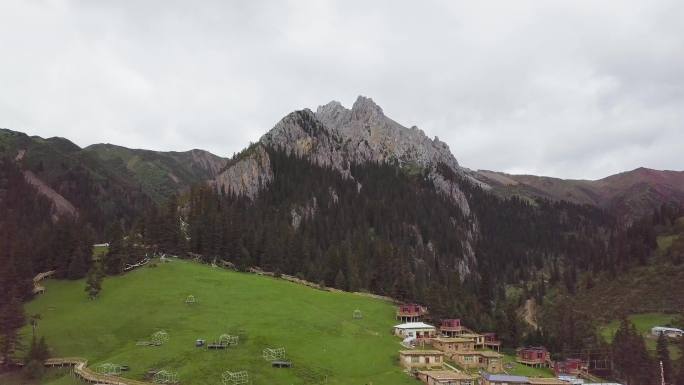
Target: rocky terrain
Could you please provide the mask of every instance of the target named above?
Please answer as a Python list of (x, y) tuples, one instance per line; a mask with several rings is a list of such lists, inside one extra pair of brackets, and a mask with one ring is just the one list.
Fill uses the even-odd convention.
[(437, 138), (431, 139), (421, 130), (416, 127), (407, 128), (385, 116), (381, 108), (370, 98), (359, 96), (351, 109), (347, 109), (338, 102), (334, 101), (319, 107), (315, 113), (308, 109), (293, 112), (285, 117), (260, 139), (253, 150), (247, 152), (215, 178), (214, 182), (225, 189), (245, 194), (252, 199), (272, 176), (265, 159), (267, 155), (262, 147), (276, 148), (307, 159), (317, 165), (330, 167), (340, 172), (343, 177), (350, 178), (350, 165), (370, 162), (396, 165), (403, 168), (412, 168), (419, 172), (425, 171), (437, 189), (450, 198), (468, 215), (470, 211), (467, 199), (457, 185), (436, 172), (437, 165), (444, 164), (457, 174), (466, 175), (449, 149), (448, 145)]

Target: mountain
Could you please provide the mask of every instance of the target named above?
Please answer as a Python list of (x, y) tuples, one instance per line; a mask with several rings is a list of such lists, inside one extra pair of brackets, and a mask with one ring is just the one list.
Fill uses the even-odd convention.
[(641, 167), (634, 170), (617, 174), (598, 180), (567, 180), (556, 178), (528, 175), (512, 175), (499, 172), (481, 170), (476, 173), (477, 177), (492, 186), (495, 191), (505, 196), (516, 195), (524, 197), (539, 197), (554, 200), (563, 200), (579, 204), (590, 204), (612, 212), (624, 222), (628, 223), (643, 216), (650, 215), (664, 203), (672, 202), (680, 205), (684, 204), (684, 171), (655, 170)]
[[(67, 212), (72, 205), (80, 221), (64, 236), (59, 234), (62, 224), (49, 226), (42, 209), (33, 214), (47, 224), (36, 230), (14, 208), (35, 206), (28, 198), (42, 205), (35, 194), (18, 194), (11, 182), (0, 180), (0, 211), (13, 214), (0, 219), (0, 236), (13, 237), (9, 230), (25, 234), (25, 239), (0, 254), (0, 261), (10, 261), (26, 283), (41, 269), (57, 269), (60, 277), (83, 277), (89, 261), (82, 249), (93, 242), (81, 239), (82, 227), (92, 226), (115, 249), (103, 261), (107, 274), (121, 274), (125, 266), (139, 262), (143, 247), (246, 271), (254, 267), (340, 289), (370, 292), (428, 305), (435, 320), (454, 316), (483, 330), (495, 330), (508, 345), (518, 345), (524, 330), (514, 315), (519, 305), (552, 289), (563, 298), (579, 292), (594, 275), (612, 279), (630, 268), (651, 264), (656, 241), (652, 223), (638, 221), (622, 226), (609, 209), (598, 197), (621, 197), (620, 191), (636, 191), (643, 176), (608, 179), (605, 191), (585, 181), (574, 182), (571, 192), (578, 200), (559, 199), (569, 188), (564, 181), (529, 176), (540, 186), (500, 173), (473, 172), (460, 166), (446, 144), (414, 127), (405, 127), (389, 118), (371, 99), (360, 96), (349, 110), (337, 102), (289, 113), (255, 143), (228, 160), (198, 150), (176, 153), (129, 149), (107, 144), (95, 145), (82, 149), (65, 139), (33, 137), (7, 130), (0, 131), (0, 160), (11, 165), (7, 179), (22, 175), (57, 207), (61, 196)], [(559, 317), (554, 329), (546, 329), (542, 336), (556, 351), (581, 349), (591, 328), (572, 329), (574, 320)], [(651, 199), (669, 199), (672, 190), (647, 186)], [(666, 184), (652, 174), (659, 187)], [(57, 257), (53, 250), (65, 243)], [(25, 182), (21, 190), (31, 190)], [(2, 200), (2, 194), (14, 200)]]
[(46, 139), (6, 129), (0, 129), (0, 157), (7, 157), (19, 165), (26, 179), (40, 192), (51, 200), (55, 217), (69, 215), (81, 217), (101, 233), (105, 225), (115, 219), (130, 220), (146, 207), (164, 202), (171, 196), (214, 177), (229, 161), (202, 150), (193, 150), (185, 152), (162, 152), (132, 149), (106, 144), (93, 145), (83, 149), (67, 139), (55, 137)]
[(97, 144), (86, 147), (83, 152), (95, 154), (107, 167), (114, 169), (125, 169), (124, 173), (128, 173), (147, 195), (157, 203), (162, 203), (172, 195), (197, 184), (213, 178), (226, 166), (228, 159), (220, 157), (206, 151), (196, 149), (183, 152), (165, 152), (137, 149), (131, 149), (110, 144)]
[(446, 165), (450, 170), (471, 180), (475, 183), (482, 184), (463, 171), (445, 143), (436, 138), (430, 139), (417, 127), (407, 128), (386, 117), (381, 108), (369, 98), (360, 96), (350, 110), (334, 101), (318, 108), (316, 114), (308, 109), (293, 112), (282, 119), (253, 146), (238, 157), (238, 161), (230, 165), (215, 178), (216, 185), (239, 194), (244, 194), (252, 198), (273, 179), (269, 166), (267, 148), (281, 149), (287, 153), (306, 158), (316, 165), (334, 168), (345, 178), (350, 178), (350, 168), (354, 165), (373, 163), (394, 165), (406, 170), (419, 171), (426, 168), (436, 188), (456, 202), (466, 215), (469, 211), (468, 202), (458, 185), (446, 179), (436, 171), (438, 164)]

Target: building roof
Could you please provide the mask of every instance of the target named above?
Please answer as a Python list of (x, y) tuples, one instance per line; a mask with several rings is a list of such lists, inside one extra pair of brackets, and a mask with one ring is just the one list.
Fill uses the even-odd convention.
[(545, 347), (541, 346), (530, 346), (526, 347), (522, 347), (515, 349), (518, 351), (526, 350), (531, 351), (547, 351), (547, 349)]
[(419, 373), (438, 380), (473, 380), (475, 377), (465, 373), (462, 373), (451, 370), (428, 370), (426, 371), (419, 371)]
[(443, 355), (445, 354), (441, 351), (437, 350), (402, 350), (398, 352), (402, 355)]
[(491, 382), (496, 382), (519, 383), (527, 383), (529, 379), (527, 378), (529, 377), (521, 376), (508, 375), (494, 374), (484, 373), (483, 376), (485, 379)]
[(467, 338), (455, 337), (435, 337), (437, 338), (433, 338), (433, 340), (446, 343), (451, 343), (468, 342), (472, 342), (472, 340)]
[(399, 324), (394, 326), (394, 328), (403, 329), (428, 329), (430, 328), (435, 329), (435, 327), (431, 325), (427, 324), (423, 322), (408, 322), (410, 323)]
[(475, 333), (465, 333), (460, 335), (462, 336), (460, 337), (465, 338), (475, 338), (484, 337), (484, 335)]
[(656, 326), (652, 328), (652, 331), (663, 331), (680, 332), (684, 332), (682, 329), (681, 329), (670, 327), (669, 327)]
[(500, 358), (504, 356), (500, 354), (492, 351), (486, 350), (468, 350), (466, 351), (457, 351), (451, 352), (455, 355), (477, 355), (490, 358)]
[(529, 379), (528, 377), (528, 382), (532, 385), (567, 385), (569, 384), (565, 381), (557, 378), (540, 378), (530, 377)]

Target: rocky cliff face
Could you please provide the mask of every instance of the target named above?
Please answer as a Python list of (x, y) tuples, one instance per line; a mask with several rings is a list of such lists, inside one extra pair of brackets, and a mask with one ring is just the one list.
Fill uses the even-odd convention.
[(261, 137), (260, 143), (268, 147), (280, 149), (292, 154), (309, 159), (314, 164), (331, 167), (341, 172), (343, 176), (349, 177), (349, 162), (347, 154), (343, 148), (343, 139), (337, 130), (328, 128), (316, 117), (312, 111), (307, 109), (291, 113), (276, 124), (274, 128)]
[[(276, 148), (308, 159), (314, 164), (330, 167), (339, 171), (344, 178), (351, 178), (350, 165), (371, 162), (394, 164), (400, 167), (417, 167), (426, 169), (437, 190), (444, 194), (460, 207), (466, 216), (471, 213), (466, 197), (455, 183), (444, 179), (436, 170), (439, 163), (449, 167), (455, 173), (467, 176), (450, 151), (448, 145), (437, 138), (429, 139), (424, 132), (416, 127), (407, 128), (384, 115), (383, 110), (371, 99), (360, 95), (350, 110), (335, 101), (319, 107), (315, 113), (307, 109), (291, 113), (285, 117), (260, 139), (259, 144), (269, 148)], [(270, 170), (267, 164), (262, 162), (264, 154), (255, 152), (242, 161), (228, 167), (216, 179), (219, 185), (232, 186), (251, 186), (232, 190), (254, 197), (262, 183), (270, 180)], [(249, 170), (246, 174), (240, 170)]]
[(358, 163), (369, 162), (396, 163), (401, 166), (414, 164), (424, 167), (429, 167), (443, 162), (455, 171), (460, 169), (457, 161), (450, 151), (448, 145), (437, 138), (431, 139), (426, 136), (424, 132), (416, 127), (407, 128), (385, 116), (382, 109), (369, 98), (359, 96), (351, 109), (347, 109), (338, 102), (334, 101), (322, 106), (317, 109), (316, 116), (325, 126), (338, 131), (344, 142), (344, 150), (352, 161)]
[(252, 148), (248, 149), (244, 155), (229, 166), (215, 178), (212, 182), (218, 188), (238, 195), (242, 195), (253, 198), (257, 195), (259, 191), (268, 185), (273, 178), (273, 172), (271, 167), (269, 155), (262, 144), (256, 144)]

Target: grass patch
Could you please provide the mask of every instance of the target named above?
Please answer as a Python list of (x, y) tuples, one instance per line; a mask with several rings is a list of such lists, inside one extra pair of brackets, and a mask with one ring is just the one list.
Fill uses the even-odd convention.
[[(394, 323), (394, 307), (389, 303), (348, 293), (325, 292), (280, 280), (212, 268), (208, 266), (180, 260), (176, 260), (153, 268), (141, 268), (120, 277), (106, 278), (100, 298), (94, 301), (86, 299), (83, 281), (46, 280), (46, 293), (25, 305), (28, 314), (41, 313), (38, 333), (45, 336), (54, 356), (83, 356), (93, 365), (108, 362), (131, 365), (127, 377), (141, 379), (149, 368), (176, 370), (184, 385), (218, 383), (224, 370), (247, 370), (254, 383), (283, 384), (312, 384), (316, 383), (341, 384), (372, 382), (376, 385), (388, 384), (413, 384), (414, 380), (404, 374), (398, 364), (399, 341), (391, 335), (390, 328)], [(210, 351), (193, 346), (196, 339), (214, 340), (223, 333), (242, 334), (239, 345), (226, 351)], [(267, 347), (284, 347), (295, 366), (291, 369), (272, 369), (260, 353)], [(136, 341), (148, 339), (151, 334), (162, 328), (170, 334), (170, 341), (161, 347), (136, 347)], [(183, 300), (192, 293), (199, 302), (188, 306)], [(352, 320), (353, 309), (360, 309), (364, 316), (361, 320)], [(23, 331), (26, 344), (30, 337), (30, 328)]]
[[(650, 353), (655, 357), (657, 338), (651, 335), (651, 328), (655, 326), (665, 326), (672, 325), (677, 317), (675, 314), (657, 313), (632, 314), (628, 318), (635, 326), (639, 333), (641, 333), (645, 340), (646, 346)], [(607, 342), (612, 342), (615, 333), (619, 326), (620, 320), (614, 320), (598, 329), (600, 334)], [(678, 359), (681, 354), (676, 341), (669, 341), (668, 348), (670, 352), (670, 358), (674, 360)]]

